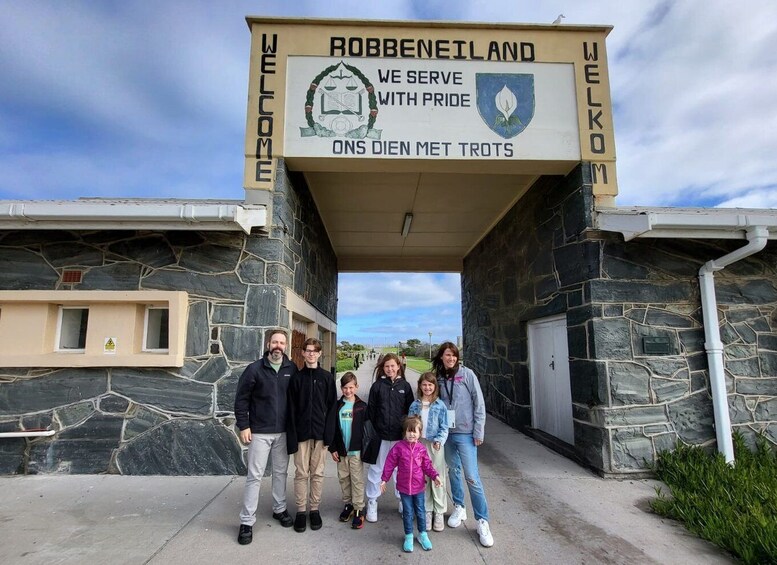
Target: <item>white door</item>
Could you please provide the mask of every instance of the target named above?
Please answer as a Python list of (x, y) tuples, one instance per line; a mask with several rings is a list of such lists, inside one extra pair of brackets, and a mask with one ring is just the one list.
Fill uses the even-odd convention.
[(532, 413), (532, 423), (533, 427), (560, 439), (574, 446), (574, 429), (573, 425), (571, 391), (569, 372), (566, 315), (561, 315), (528, 322), (528, 331)]

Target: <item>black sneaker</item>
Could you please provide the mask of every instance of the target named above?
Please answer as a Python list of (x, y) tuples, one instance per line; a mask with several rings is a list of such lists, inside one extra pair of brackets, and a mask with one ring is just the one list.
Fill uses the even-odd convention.
[(354, 508), (352, 504), (346, 503), (339, 517), (339, 521), (343, 522), (347, 522), (351, 517), (354, 511)]
[(297, 512), (294, 522), (294, 530), (297, 532), (303, 532), (306, 530), (307, 520), (307, 516), (305, 512)]
[(291, 527), (294, 522), (292, 518), (286, 510), (279, 513), (273, 513), (273, 518), (279, 521), (282, 527)]
[(246, 545), (252, 543), (252, 526), (246, 525), (240, 525), (238, 539), (238, 543), (242, 545)]
[(311, 530), (318, 530), (323, 526), (322, 521), (320, 513), (318, 510), (310, 511), (310, 524)]
[(354, 529), (362, 529), (364, 525), (364, 520), (365, 520), (364, 516), (363, 511), (355, 511), (353, 518), (351, 527)]

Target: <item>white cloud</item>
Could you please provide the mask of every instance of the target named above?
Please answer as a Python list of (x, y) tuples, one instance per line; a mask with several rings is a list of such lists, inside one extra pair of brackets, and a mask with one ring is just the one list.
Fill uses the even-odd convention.
[(395, 312), (400, 316), (403, 309), (414, 308), (442, 307), (460, 303), (460, 274), (403, 273), (377, 273), (367, 274), (341, 273), (339, 280), (339, 292), (338, 313), (347, 316), (362, 316), (379, 313)]

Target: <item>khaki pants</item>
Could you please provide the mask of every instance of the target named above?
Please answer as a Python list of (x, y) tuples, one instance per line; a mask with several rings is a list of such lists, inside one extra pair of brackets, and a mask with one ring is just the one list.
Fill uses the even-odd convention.
[[(293, 456), (296, 469), (294, 483), (295, 501), (299, 512), (305, 512), (308, 505), (308, 491), (310, 491), (309, 508), (312, 512), (319, 509), (323, 485), (326, 449), (322, 440), (308, 440), (298, 443), (298, 450)], [(308, 480), (311, 486), (308, 490)]]
[[(439, 474), (442, 485), (438, 487), (426, 476), (425, 503), (426, 512), (431, 512), (443, 514), (447, 511), (446, 476), (446, 467), (444, 451), (444, 444), (439, 451), (434, 449), (433, 442), (421, 437), (421, 442), (426, 446), (432, 463)], [(432, 527), (428, 523), (427, 528)]]
[(340, 457), (340, 461), (337, 464), (337, 469), (339, 481), (342, 492), (342, 499), (345, 504), (351, 503), (356, 511), (362, 511), (364, 508), (364, 482), (363, 465), (359, 454), (350, 456)]

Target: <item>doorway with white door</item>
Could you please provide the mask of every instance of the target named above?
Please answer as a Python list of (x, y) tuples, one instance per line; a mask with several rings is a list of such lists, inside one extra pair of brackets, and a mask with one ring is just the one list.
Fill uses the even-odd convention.
[(528, 322), (528, 337), (532, 416), (532, 427), (574, 446), (574, 432), (567, 337), (566, 315), (559, 315)]

